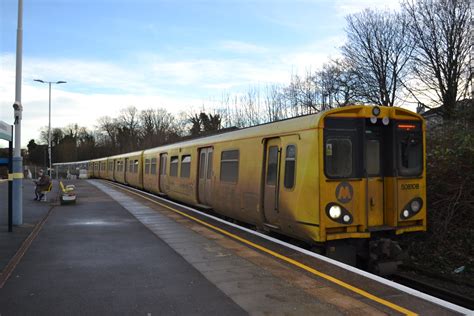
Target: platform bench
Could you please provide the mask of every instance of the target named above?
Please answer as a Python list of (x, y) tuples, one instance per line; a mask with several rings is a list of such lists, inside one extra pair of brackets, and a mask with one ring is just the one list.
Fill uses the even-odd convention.
[(61, 205), (70, 204), (75, 204), (76, 202), (76, 198), (77, 196), (75, 192), (75, 186), (73, 185), (68, 185), (65, 187), (61, 180), (60, 183), (60, 190), (61, 188), (60, 195), (60, 201)]

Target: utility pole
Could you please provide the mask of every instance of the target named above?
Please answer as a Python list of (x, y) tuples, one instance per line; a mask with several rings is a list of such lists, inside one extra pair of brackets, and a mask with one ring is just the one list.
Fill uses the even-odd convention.
[(23, 108), (21, 102), (22, 72), (22, 47), (23, 31), (22, 27), (23, 23), (23, 0), (18, 0), (18, 18), (17, 35), (16, 58), (16, 76), (15, 97), (15, 101), (13, 106), (14, 110), (15, 142), (13, 157), (13, 199), (12, 203), (13, 209), (13, 225), (23, 225), (23, 204), (22, 189), (23, 169), (21, 151), (21, 128), (22, 112)]

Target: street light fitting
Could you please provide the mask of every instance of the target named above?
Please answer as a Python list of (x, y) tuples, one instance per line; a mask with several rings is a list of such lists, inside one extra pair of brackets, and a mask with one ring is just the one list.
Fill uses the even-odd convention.
[(39, 79), (34, 79), (34, 81), (47, 84), (59, 84), (68, 83), (65, 81), (58, 81), (54, 82), (46, 81)]

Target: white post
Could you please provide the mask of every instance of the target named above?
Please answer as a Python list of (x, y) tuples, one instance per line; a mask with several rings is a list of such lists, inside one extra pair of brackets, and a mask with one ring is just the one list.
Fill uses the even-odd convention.
[(22, 109), (21, 98), (22, 76), (22, 45), (23, 31), (22, 27), (23, 21), (23, 0), (18, 0), (18, 18), (17, 35), (16, 58), (16, 81), (14, 111), (15, 139), (15, 143), (13, 159), (13, 199), (12, 203), (13, 209), (13, 225), (23, 225), (23, 210), (22, 183), (23, 171), (21, 151), (21, 129)]

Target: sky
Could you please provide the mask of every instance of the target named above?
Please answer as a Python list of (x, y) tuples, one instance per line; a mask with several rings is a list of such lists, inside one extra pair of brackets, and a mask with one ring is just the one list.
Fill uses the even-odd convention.
[[(34, 78), (49, 81), (66, 81), (66, 84), (52, 85), (52, 127), (63, 127), (74, 123), (93, 129), (99, 117), (106, 116), (117, 117), (121, 109), (134, 105), (140, 110), (150, 108), (164, 108), (174, 114), (196, 110), (229, 93), (245, 93), (250, 87), (289, 83), (291, 74), (317, 69), (331, 58), (336, 57), (345, 40), (345, 15), (356, 13), (366, 8), (398, 9), (398, 1), (370, 0), (353, 1), (347, 0), (104, 0), (24, 0), (23, 31), (22, 103), (24, 108), (22, 126), (22, 143), (25, 147), (30, 139), (38, 140), (41, 128), (48, 125), (48, 85), (35, 82)], [(15, 62), (18, 0), (0, 0), (0, 120), (13, 124), (13, 104), (15, 97)]]

